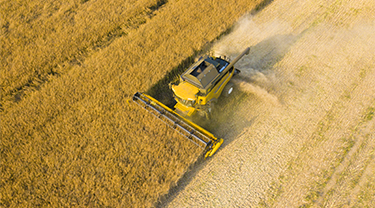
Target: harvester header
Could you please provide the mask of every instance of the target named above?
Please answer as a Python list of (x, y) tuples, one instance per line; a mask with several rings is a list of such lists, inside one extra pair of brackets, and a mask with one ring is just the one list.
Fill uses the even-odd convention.
[(221, 95), (228, 96), (233, 92), (234, 86), (230, 81), (236, 74), (241, 72), (233, 66), (244, 56), (249, 53), (250, 48), (247, 48), (231, 62), (224, 57), (212, 57), (206, 56), (202, 57), (185, 71), (180, 77), (179, 81), (170, 84), (176, 103), (173, 110), (149, 95), (137, 92), (133, 96), (133, 101), (140, 105), (147, 110), (194, 143), (207, 151), (204, 157), (212, 156), (223, 143), (223, 139), (219, 139), (209, 132), (187, 118), (197, 114), (202, 118), (210, 119), (213, 109)]
[(160, 119), (172, 128), (178, 131), (182, 135), (194, 143), (198, 146), (207, 151), (204, 157), (212, 156), (221, 145), (223, 143), (223, 139), (219, 139), (209, 132), (203, 128), (196, 124), (181, 116), (168, 107), (163, 104), (150, 96), (139, 92), (138, 92), (133, 95), (133, 101), (145, 109), (151, 112), (155, 116)]

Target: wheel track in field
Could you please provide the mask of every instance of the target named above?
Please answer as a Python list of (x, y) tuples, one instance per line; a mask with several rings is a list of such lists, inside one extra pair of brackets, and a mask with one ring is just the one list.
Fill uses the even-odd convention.
[[(340, 116), (336, 115), (345, 115), (345, 112), (337, 109), (342, 109), (348, 103), (343, 94), (339, 100), (334, 103), (319, 122), (313, 134), (308, 138), (307, 138), (296, 157), (291, 161), (286, 169), (289, 170), (294, 170), (289, 173), (289, 175), (284, 173), (279, 176), (279, 182), (272, 185), (267, 197), (269, 201), (267, 202), (263, 201), (259, 204), (273, 207), (277, 207), (286, 204), (277, 202), (283, 192), (285, 196), (292, 197), (294, 192), (298, 191), (291, 189), (299, 183), (296, 178), (301, 177), (297, 175), (311, 174), (308, 169), (313, 167), (306, 167), (303, 164), (316, 156), (314, 152), (317, 151), (327, 143), (332, 131), (332, 126), (339, 126), (338, 121)], [(312, 202), (320, 206), (325, 195), (334, 185), (337, 178), (336, 176), (341, 173), (343, 169), (349, 165), (349, 161), (354, 153), (356, 152), (362, 143), (361, 141), (356, 141), (354, 146), (350, 145), (350, 139), (349, 140), (349, 146), (342, 144), (350, 150), (337, 158), (336, 159), (344, 162), (341, 162), (332, 170), (330, 166), (326, 171), (331, 174), (323, 176), (322, 181), (316, 181), (319, 185), (323, 185), (324, 191), (319, 189), (319, 188), (311, 190), (304, 197), (310, 199), (312, 194), (318, 193), (322, 199), (317, 200), (313, 199)], [(304, 169), (300, 167), (304, 167), (305, 173), (297, 168)], [(313, 163), (313, 165), (316, 169), (319, 166)], [(311, 177), (315, 177), (312, 174)], [(352, 136), (347, 137), (351, 138)], [(337, 112), (341, 111), (341, 113)]]
[[(315, 203), (318, 206), (323, 206), (324, 200), (326, 200), (328, 193), (332, 190), (337, 186), (341, 176), (343, 174), (347, 171), (349, 167), (353, 162), (363, 147), (363, 145), (366, 139), (363, 137), (359, 137), (355, 142), (348, 152), (344, 157), (342, 162), (337, 166), (331, 176), (327, 177), (329, 178), (323, 190), (319, 191), (321, 193)], [(367, 163), (365, 169), (360, 176), (363, 180), (363, 176), (368, 174), (370, 168), (369, 163)], [(358, 194), (358, 190), (351, 195), (355, 196)], [(354, 189), (359, 189), (359, 185), (358, 183)], [(355, 132), (359, 131), (356, 128)], [(354, 135), (349, 136), (353, 138)]]
[[(314, 181), (307, 185), (311, 187), (308, 194), (304, 196), (308, 201), (305, 205), (317, 203), (318, 207), (322, 201), (319, 197), (325, 197), (337, 181), (335, 176), (340, 174), (347, 166), (352, 154), (362, 145), (362, 141), (351, 140), (353, 134), (344, 129), (349, 128), (354, 131), (363, 121), (357, 117), (364, 113), (365, 110), (361, 110), (359, 106), (368, 104), (370, 100), (361, 98), (363, 94), (373, 95), (371, 89), (373, 85), (374, 73), (368, 60), (360, 59), (357, 63), (368, 62), (363, 65), (357, 64), (361, 67), (365, 68), (369, 76), (365, 77), (362, 73), (357, 73), (356, 78), (351, 80), (353, 82), (343, 92), (340, 97), (331, 107), (324, 117), (319, 123), (319, 125), (312, 137), (305, 143), (299, 154), (298, 161), (291, 165), (297, 167), (304, 167), (304, 172), (296, 170), (300, 175), (309, 174), (311, 179), (304, 179)], [(322, 165), (314, 163), (310, 165), (303, 165), (303, 161), (308, 161), (308, 158), (325, 157), (325, 154), (320, 149), (327, 148), (330, 144), (338, 153), (326, 152), (332, 156), (326, 156), (332, 160), (331, 164)], [(283, 188), (284, 191), (290, 193), (284, 193), (280, 198), (292, 197), (297, 190), (292, 188), (303, 181), (303, 177), (298, 180), (290, 178), (299, 178), (295, 173), (292, 177), (290, 172), (288, 179), (280, 184), (289, 184), (289, 186)], [(286, 200), (282, 200), (275, 206), (285, 205)], [(345, 140), (341, 142), (338, 135), (342, 135)], [(270, 197), (273, 201), (276, 198)], [(359, 124), (354, 122), (358, 120)], [(338, 139), (335, 142), (334, 138)], [(280, 186), (275, 187), (280, 189)], [(350, 124), (349, 127), (346, 123)], [(341, 131), (337, 129), (342, 129)]]
[[(368, 179), (372, 176), (373, 176), (375, 169), (375, 157), (373, 156), (369, 159), (371, 160), (369, 163), (361, 176), (359, 181), (353, 189), (352, 193), (351, 194), (351, 201), (349, 202), (349, 206), (352, 207), (358, 204), (358, 197), (361, 191), (363, 191), (362, 189), (368, 181)], [(374, 136), (373, 139), (375, 139)]]
[[(374, 71), (368, 70), (369, 77), (359, 76), (358, 80), (353, 82), (350, 90), (345, 90), (338, 101), (334, 104), (324, 118), (319, 122), (320, 124), (314, 134), (304, 145), (296, 162), (292, 163), (290, 167), (304, 167), (304, 173), (300, 170), (296, 172), (302, 175), (306, 175), (310, 174), (310, 177), (315, 179), (304, 179), (310, 180), (310, 184), (305, 186), (312, 187), (304, 197), (307, 201), (305, 205), (315, 204), (321, 206), (327, 195), (336, 184), (338, 176), (350, 165), (350, 161), (355, 153), (361, 148), (364, 140), (362, 139), (353, 140), (353, 135), (361, 124), (365, 122), (363, 118), (366, 113), (366, 109), (360, 110), (359, 106), (369, 104), (370, 99), (361, 99), (361, 93), (372, 95), (371, 89), (374, 83), (371, 82), (375, 77)], [(299, 177), (294, 173), (293, 177), (289, 174), (289, 180), (284, 180), (280, 187), (283, 187), (285, 183), (290, 185), (282, 189), (287, 193), (280, 196), (284, 198), (293, 196), (296, 189), (292, 189), (296, 184), (301, 183), (297, 180), (304, 181), (303, 177)], [(310, 165), (303, 165), (303, 161), (307, 161), (310, 158), (319, 157), (318, 151), (323, 158), (325, 156), (320, 149), (330, 149), (326, 146), (332, 146), (337, 152), (326, 152), (332, 156), (327, 156), (331, 161), (325, 160), (330, 164), (322, 165), (314, 163)], [(285, 200), (281, 200), (276, 206), (285, 205)], [(345, 139), (340, 142), (337, 135), (341, 135)], [(343, 130), (349, 127), (353, 133)], [(351, 127), (345, 123), (351, 121)], [(349, 95), (358, 98), (348, 98)], [(371, 65), (368, 65), (367, 69), (371, 68)], [(276, 199), (270, 196), (272, 200)], [(360, 119), (355, 117), (363, 117)], [(358, 119), (358, 123), (354, 122)], [(344, 129), (340, 131), (336, 129)], [(334, 138), (338, 140), (336, 142)], [(275, 186), (279, 188), (280, 186)]]
[[(358, 139), (354, 141), (354, 144), (345, 155), (341, 163), (336, 167), (326, 183), (324, 189), (320, 191), (320, 197), (316, 200), (315, 204), (320, 207), (323, 206), (328, 206), (323, 204), (325, 199), (327, 196), (328, 192), (332, 190), (336, 186), (339, 181), (342, 174), (349, 169), (349, 167), (355, 160), (357, 156), (363, 148), (364, 142), (369, 142), (373, 143), (374, 141), (364, 136), (355, 136), (355, 134), (359, 134), (359, 132), (362, 128), (362, 126), (365, 126), (368, 122), (366, 118), (368, 112), (366, 112), (364, 118), (360, 122), (355, 128), (350, 136), (351, 138), (358, 137)], [(360, 183), (363, 184), (365, 174), (368, 175), (372, 168), (369, 161), (365, 166), (365, 168), (360, 175), (362, 183), (360, 181), (353, 190), (352, 197), (357, 195), (360, 187), (361, 187)], [(370, 128), (374, 128), (374, 125), (369, 124)], [(372, 144), (368, 146), (373, 146)], [(354, 202), (349, 202), (352, 203)]]

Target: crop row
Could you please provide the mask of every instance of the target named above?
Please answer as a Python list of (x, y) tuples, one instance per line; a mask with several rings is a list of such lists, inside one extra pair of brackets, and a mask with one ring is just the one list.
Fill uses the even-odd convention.
[[(2, 122), (1, 169), (1, 206), (72, 206), (76, 205), (95, 206), (151, 206), (174, 185), (191, 164), (199, 155), (200, 150), (140, 108), (126, 102), (134, 92), (147, 90), (181, 62), (198, 51), (208, 42), (212, 41), (231, 26), (240, 15), (254, 8), (258, 1), (222, 1), (206, 2), (181, 0), (166, 2), (153, 16), (126, 35), (116, 37), (107, 45), (89, 54), (80, 64), (66, 65), (62, 66), (60, 76), (52, 76), (41, 86), (25, 93), (22, 99), (3, 106), (1, 114)], [(96, 41), (91, 39), (86, 43), (78, 37), (86, 38), (85, 34), (100, 33), (97, 37), (105, 36), (110, 31), (123, 23), (121, 14), (127, 14), (126, 6), (117, 8), (118, 5), (133, 5), (131, 1), (124, 2), (120, 1), (89, 7), (96, 2), (89, 1), (77, 7), (75, 12), (84, 14), (91, 9), (94, 15), (74, 19), (84, 22), (94, 22), (92, 26), (78, 30), (61, 29), (67, 40), (75, 40), (59, 49), (53, 49), (54, 44), (47, 46), (43, 53), (51, 56), (45, 64), (38, 63), (39, 56), (29, 56), (26, 52), (18, 58), (43, 69), (45, 74), (53, 66), (79, 54), (83, 49)], [(9, 48), (11, 52), (7, 59), (19, 76), (35, 77), (33, 67), (16, 64), (12, 60), (16, 53)], [(14, 82), (2, 83), (5, 87), (4, 93), (8, 93), (26, 82)], [(110, 8), (114, 9), (116, 16), (101, 24), (106, 12), (112, 14)], [(120, 19), (116, 26), (107, 26), (114, 19)], [(5, 73), (6, 80), (18, 80)], [(30, 22), (39, 26), (37, 19)], [(23, 74), (22, 70), (31, 71)], [(70, 16), (67, 12), (63, 17)], [(20, 47), (28, 44), (23, 42)], [(129, 19), (135, 14), (130, 14)]]

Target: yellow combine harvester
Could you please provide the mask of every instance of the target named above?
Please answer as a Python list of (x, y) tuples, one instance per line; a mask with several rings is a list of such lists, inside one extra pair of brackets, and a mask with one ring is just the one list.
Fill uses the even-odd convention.
[(178, 83), (171, 83), (170, 86), (173, 91), (175, 99), (177, 103), (173, 110), (149, 95), (137, 92), (133, 97), (133, 101), (150, 111), (156, 116), (190, 140), (207, 151), (204, 157), (212, 156), (223, 143), (223, 139), (219, 139), (209, 132), (186, 118), (198, 113), (200, 115), (209, 119), (214, 106), (221, 94), (228, 95), (232, 93), (233, 89), (233, 84), (229, 82), (233, 76), (241, 72), (234, 68), (234, 64), (241, 59), (244, 55), (249, 53), (250, 48), (247, 48), (231, 62), (222, 57), (210, 57), (208, 56), (202, 57), (182, 74)]

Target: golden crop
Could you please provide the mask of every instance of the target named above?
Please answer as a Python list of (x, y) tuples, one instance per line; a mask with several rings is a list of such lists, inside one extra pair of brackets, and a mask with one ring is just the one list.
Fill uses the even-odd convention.
[(168, 2), (153, 0), (132, 1), (43, 1), (33, 2), (24, 0), (19, 2), (9, 1), (0, 4), (1, 16), (1, 69), (0, 73), (1, 97), (1, 150), (0, 205), (5, 207), (66, 206), (136, 206), (151, 206), (174, 185), (199, 155), (200, 150), (195, 146), (142, 109), (126, 102), (134, 92), (147, 90), (179, 64), (229, 28), (238, 17), (254, 8), (260, 0), (220, 1), (177, 0)]

